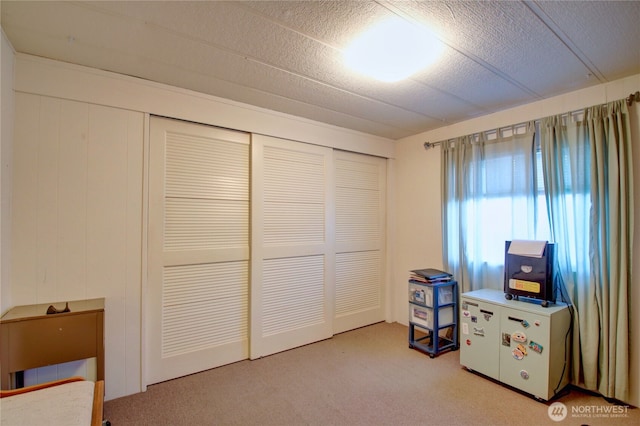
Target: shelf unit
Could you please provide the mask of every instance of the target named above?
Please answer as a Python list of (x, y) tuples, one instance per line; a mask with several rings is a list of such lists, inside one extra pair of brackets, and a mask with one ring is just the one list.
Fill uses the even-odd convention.
[(458, 301), (457, 282), (453, 280), (433, 283), (426, 283), (409, 279), (409, 348), (416, 349), (427, 354), (432, 358), (445, 351), (459, 349), (458, 336)]

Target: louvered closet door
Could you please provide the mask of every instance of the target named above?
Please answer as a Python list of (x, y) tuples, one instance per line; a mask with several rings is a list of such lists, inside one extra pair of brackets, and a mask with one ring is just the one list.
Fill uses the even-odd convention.
[(152, 117), (150, 122), (148, 267), (147, 340), (147, 384), (155, 383), (248, 358), (249, 192), (249, 135), (181, 121)]
[(333, 287), (327, 277), (332, 277), (334, 264), (333, 233), (332, 149), (257, 135), (252, 138), (252, 250), (251, 295), (251, 355), (252, 359), (328, 338), (332, 335)]
[(358, 154), (335, 151), (336, 232), (335, 301), (334, 334), (385, 320), (385, 272), (386, 256), (385, 251), (386, 207), (386, 159)]

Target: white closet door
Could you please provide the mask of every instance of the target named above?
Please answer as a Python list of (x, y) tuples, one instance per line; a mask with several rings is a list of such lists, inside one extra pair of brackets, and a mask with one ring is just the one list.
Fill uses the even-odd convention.
[(248, 358), (248, 278), (249, 256), (249, 160), (250, 138), (247, 134), (173, 120), (152, 117), (150, 121), (148, 268), (147, 341), (147, 384), (155, 383)]
[(384, 284), (386, 256), (385, 252), (386, 204), (386, 161), (381, 158), (358, 154), (335, 151), (336, 232), (336, 250), (334, 334), (385, 320)]
[(254, 135), (252, 141), (252, 257), (251, 280), (251, 342), (250, 357), (253, 359), (331, 337), (332, 329), (333, 285), (328, 278), (334, 274), (332, 149), (258, 135)]

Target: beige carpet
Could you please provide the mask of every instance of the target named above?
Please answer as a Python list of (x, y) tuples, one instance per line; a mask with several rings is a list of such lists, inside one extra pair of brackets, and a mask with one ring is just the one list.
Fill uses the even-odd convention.
[[(105, 417), (114, 425), (479, 425), (606, 425), (623, 426), (640, 424), (640, 409), (615, 406), (600, 397), (573, 389), (569, 390), (554, 401), (543, 403), (464, 369), (459, 365), (459, 351), (445, 353), (433, 359), (407, 346), (408, 329), (404, 325), (380, 323), (338, 335), (331, 339), (253, 361), (244, 361), (151, 386), (146, 392), (105, 402)], [(560, 422), (552, 421), (548, 414), (549, 405), (557, 400), (567, 406), (567, 417)], [(620, 411), (614, 418), (611, 410)]]

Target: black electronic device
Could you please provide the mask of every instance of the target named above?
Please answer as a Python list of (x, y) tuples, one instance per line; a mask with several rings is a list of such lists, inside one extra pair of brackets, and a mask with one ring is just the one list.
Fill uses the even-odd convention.
[(505, 246), (505, 259), (504, 290), (506, 299), (510, 300), (522, 297), (540, 300), (543, 307), (547, 306), (551, 303), (555, 303), (556, 297), (556, 288), (554, 271), (556, 259), (555, 255), (556, 248), (554, 243), (545, 243), (540, 257), (534, 256), (510, 253), (511, 241), (506, 241)]

